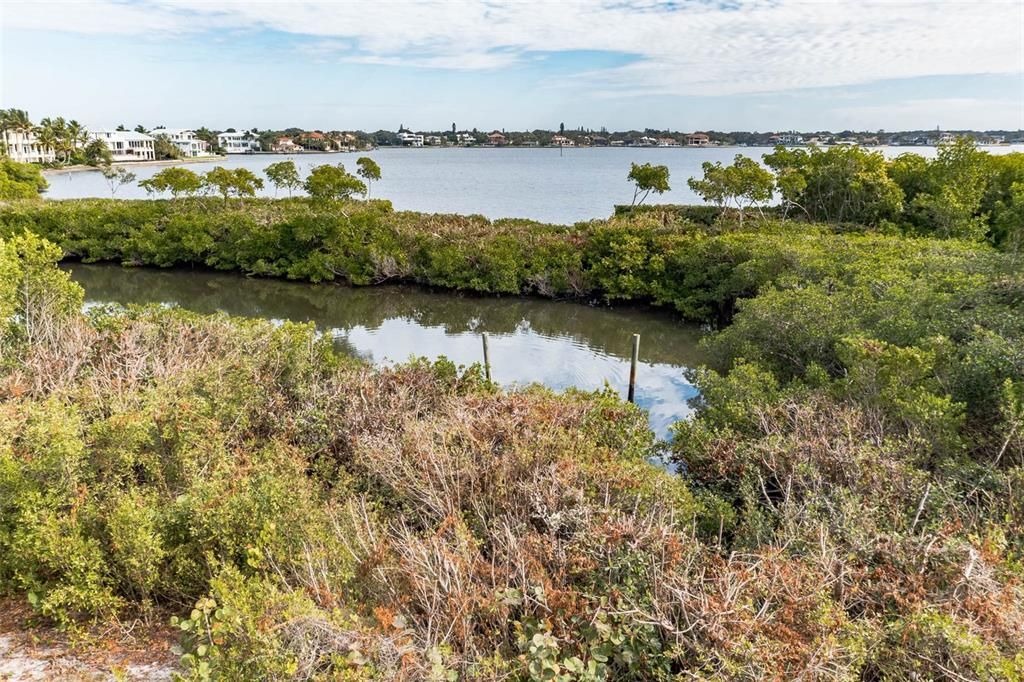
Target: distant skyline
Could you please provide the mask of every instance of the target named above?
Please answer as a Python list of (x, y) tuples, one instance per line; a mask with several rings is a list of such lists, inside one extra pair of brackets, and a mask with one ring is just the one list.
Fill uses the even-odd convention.
[(394, 130), (401, 124), (416, 130), (461, 129), (573, 129), (780, 130), (1024, 129), (1024, 0), (847, 2), (780, 0), (620, 0), (612, 2), (295, 2), (291, 3), (171, 0), (53, 2), (0, 0), (0, 106), (27, 109), (34, 120), (63, 114), (93, 127), (180, 126)]

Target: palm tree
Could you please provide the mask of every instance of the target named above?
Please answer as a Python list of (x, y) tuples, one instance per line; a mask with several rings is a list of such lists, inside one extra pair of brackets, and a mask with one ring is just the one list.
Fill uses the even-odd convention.
[(25, 110), (11, 108), (9, 109), (0, 111), (0, 128), (2, 128), (3, 146), (3, 153), (7, 153), (9, 149), (8, 133), (15, 137), (13, 141), (16, 144), (18, 136), (27, 136), (34, 128)]
[(72, 119), (67, 126), (67, 140), (69, 147), (68, 152), (69, 156), (73, 154), (75, 149), (79, 147), (83, 147), (87, 144), (89, 139), (87, 130), (76, 120)]

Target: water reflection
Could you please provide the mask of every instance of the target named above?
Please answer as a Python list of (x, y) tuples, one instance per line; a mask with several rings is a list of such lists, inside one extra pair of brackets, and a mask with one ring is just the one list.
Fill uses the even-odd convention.
[(255, 279), (202, 271), (126, 269), (115, 266), (74, 264), (67, 267), (86, 291), (86, 303), (165, 303), (204, 313), (221, 311), (240, 316), (315, 322), (320, 329), (330, 330), (339, 350), (379, 364), (401, 362), (412, 356), (437, 357), (443, 355), (462, 365), (481, 361), (481, 331), (491, 333), (492, 377), (504, 386), (537, 382), (555, 389), (573, 387), (596, 390), (607, 382), (624, 395), (627, 384), (631, 333), (642, 334), (637, 402), (649, 411), (652, 428), (664, 438), (670, 425), (690, 412), (686, 401), (697, 393), (683, 375), (684, 369), (700, 363), (699, 331), (664, 314), (629, 308), (608, 309), (514, 297), (494, 298), (430, 292), (416, 287), (394, 286), (354, 289), (333, 285), (314, 285)]

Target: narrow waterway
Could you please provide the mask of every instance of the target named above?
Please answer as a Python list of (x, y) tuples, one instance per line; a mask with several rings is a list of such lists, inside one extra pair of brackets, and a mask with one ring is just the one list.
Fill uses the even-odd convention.
[(444, 356), (463, 366), (482, 360), (481, 332), (489, 332), (493, 379), (505, 386), (539, 383), (554, 389), (574, 387), (590, 390), (608, 385), (624, 395), (627, 387), (632, 333), (641, 334), (637, 403), (649, 411), (651, 426), (660, 437), (668, 437), (670, 424), (689, 415), (688, 400), (698, 393), (683, 373), (703, 361), (698, 346), (701, 331), (658, 311), (618, 307), (612, 309), (518, 297), (482, 297), (428, 291), (421, 288), (401, 286), (358, 288), (257, 279), (204, 271), (135, 269), (74, 263), (65, 266), (85, 291), (87, 306), (109, 303), (132, 304), (167, 304), (202, 313), (224, 312), (233, 315), (274, 320), (311, 321), (332, 335), (338, 350), (378, 364), (401, 362), (414, 356), (432, 358)]

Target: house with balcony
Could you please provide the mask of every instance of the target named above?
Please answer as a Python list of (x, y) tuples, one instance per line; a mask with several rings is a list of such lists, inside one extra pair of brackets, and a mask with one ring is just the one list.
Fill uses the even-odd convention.
[(209, 156), (213, 155), (207, 142), (197, 137), (194, 130), (188, 129), (176, 129), (158, 128), (149, 132), (154, 138), (164, 137), (179, 150), (180, 155), (184, 158), (192, 158)]
[(101, 129), (89, 131), (88, 136), (90, 140), (102, 140), (110, 151), (114, 162), (120, 163), (138, 161), (150, 161), (155, 160), (155, 138), (147, 134), (130, 131), (105, 130)]
[(710, 145), (710, 140), (709, 136), (703, 133), (696, 132), (691, 134), (686, 135), (684, 139), (685, 145), (688, 147), (704, 147)]
[(461, 146), (472, 146), (476, 144), (476, 140), (475, 136), (471, 133), (467, 132), (461, 132), (457, 134), (457, 143)]
[(260, 144), (257, 138), (249, 132), (244, 131), (242, 132), (222, 132), (217, 135), (218, 140), (218, 144), (225, 153), (230, 154), (253, 153), (260, 150)]
[(508, 140), (504, 134), (498, 131), (494, 131), (488, 135), (488, 144), (491, 146), (504, 146), (508, 144)]
[(657, 147), (679, 147), (680, 145), (677, 139), (671, 138), (657, 138)]
[(575, 142), (571, 139), (564, 136), (565, 135), (557, 134), (552, 136), (550, 144), (552, 146), (560, 147), (569, 146), (575, 146)]
[(421, 147), (424, 145), (424, 136), (421, 134), (414, 133), (410, 131), (405, 130), (398, 132), (398, 137), (399, 141), (402, 146)]
[(53, 163), (56, 157), (54, 149), (40, 144), (34, 132), (30, 130), (6, 130), (0, 133), (3, 147), (6, 151), (6, 155), (14, 161), (22, 163)]
[(295, 143), (291, 138), (285, 137), (281, 137), (274, 140), (271, 147), (271, 151), (275, 153), (282, 153), (286, 154), (291, 153), (298, 153), (304, 151), (303, 147)]

